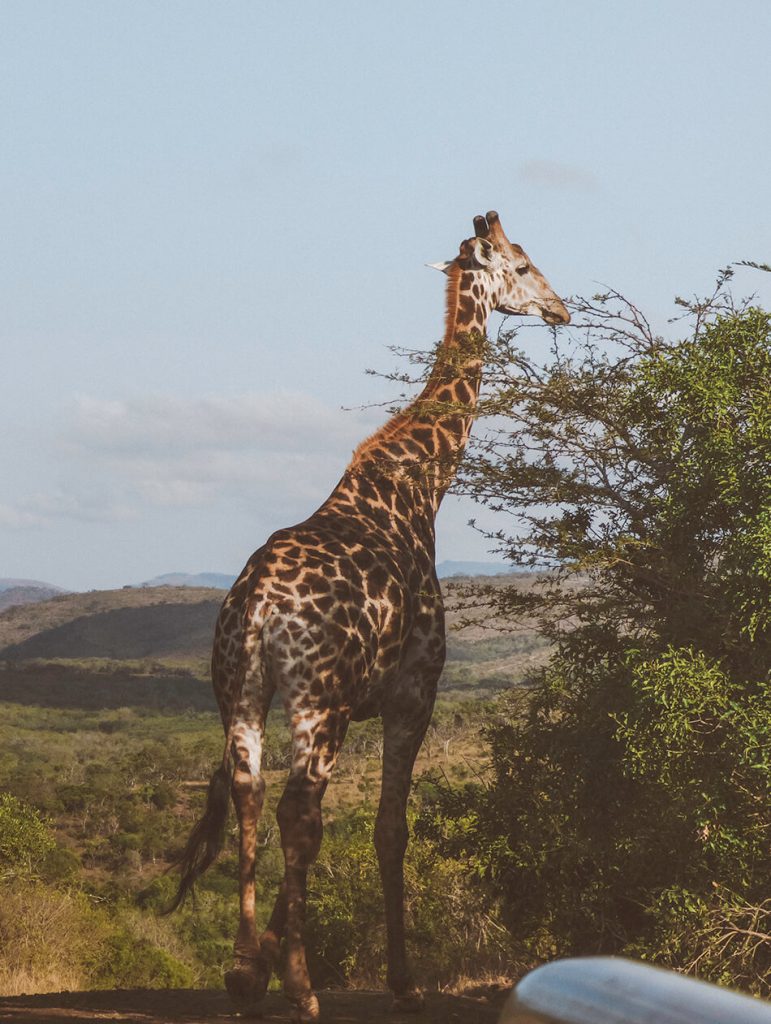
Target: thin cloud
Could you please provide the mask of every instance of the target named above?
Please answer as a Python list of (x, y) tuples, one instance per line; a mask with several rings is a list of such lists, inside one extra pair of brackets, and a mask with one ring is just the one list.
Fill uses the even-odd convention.
[(76, 485), (70, 490), (66, 491), (56, 486), (49, 492), (34, 494), (0, 506), (0, 526), (8, 529), (21, 530), (47, 527), (56, 522), (65, 521), (74, 521), (90, 523), (117, 522), (135, 518), (136, 513), (131, 507), (97, 494), (89, 493), (86, 487), (81, 493)]
[(248, 506), (256, 516), (286, 516), (288, 520), (307, 515), (327, 494), (347, 464), (353, 449), (383, 418), (372, 412), (346, 412), (298, 392), (188, 398), (157, 396), (112, 401), (82, 396), (72, 405), (60, 432), (60, 478), (52, 480), (48, 491), (0, 505), (0, 525), (14, 529), (45, 528), (58, 520), (73, 519), (92, 522), (113, 522), (138, 518), (151, 509), (190, 510)]
[(76, 449), (105, 453), (200, 450), (206, 448), (219, 450), (322, 451), (343, 445), (354, 445), (372, 425), (371, 417), (342, 412), (298, 391), (264, 395), (248, 394), (187, 399), (174, 396), (154, 396), (112, 401), (83, 396), (77, 399), (70, 424), (65, 430), (65, 441)]
[(45, 519), (34, 512), (22, 502), (16, 503), (6, 503), (0, 504), (0, 527), (14, 530), (38, 527), (45, 524)]

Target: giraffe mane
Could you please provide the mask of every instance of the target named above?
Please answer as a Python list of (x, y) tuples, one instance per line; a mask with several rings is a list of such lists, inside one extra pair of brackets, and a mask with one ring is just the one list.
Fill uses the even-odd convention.
[(444, 339), (445, 343), (450, 342), (455, 334), (460, 293), (461, 276), (462, 272), (460, 266), (454, 262), (448, 269), (447, 276), (446, 299), (445, 332)]

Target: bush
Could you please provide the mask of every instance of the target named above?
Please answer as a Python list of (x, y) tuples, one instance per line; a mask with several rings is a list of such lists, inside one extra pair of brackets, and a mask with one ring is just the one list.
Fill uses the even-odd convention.
[(61, 883), (73, 881), (79, 873), (81, 865), (80, 860), (76, 853), (66, 848), (58, 846), (48, 851), (40, 865), (39, 872), (43, 881), (50, 883)]
[(47, 824), (35, 809), (27, 805), (9, 793), (0, 793), (0, 871), (32, 875), (38, 873), (42, 865), (55, 848), (55, 840)]
[(0, 886), (0, 947), (4, 950), (0, 965), (0, 992), (8, 994), (99, 988), (139, 988), (190, 987), (198, 982), (203, 974), (176, 935), (176, 929), (171, 923), (120, 905), (108, 907), (104, 904), (93, 906), (85, 894), (74, 890), (59, 890), (35, 881), (18, 881)]
[[(375, 816), (374, 809), (364, 807), (328, 827), (319, 859), (310, 874), (307, 934), (309, 965), (315, 986), (334, 985), (381, 986), (385, 980), (386, 942), (382, 892), (377, 859), (372, 839)], [(415, 973), (425, 985), (447, 986), (461, 977), (510, 973), (511, 964), (508, 937), (485, 902), (467, 865), (461, 860), (443, 855), (431, 840), (413, 834), (405, 857), (405, 911)]]
[(27, 881), (3, 884), (0, 888), (0, 947), (4, 951), (0, 963), (0, 992), (6, 995), (88, 988), (87, 958), (99, 945), (106, 931), (104, 917), (88, 905), (87, 899), (80, 893), (53, 889), (38, 882)]
[(190, 987), (195, 979), (194, 972), (164, 949), (159, 948), (147, 939), (141, 938), (127, 931), (119, 931), (105, 939), (89, 963), (89, 982), (92, 988), (161, 988)]
[[(767, 837), (771, 825), (768, 760), (771, 749), (771, 698), (764, 686), (733, 682), (718, 664), (689, 649), (671, 649), (649, 661), (632, 652), (622, 662), (595, 662), (589, 679), (572, 664), (556, 660), (529, 696), (509, 697), (505, 721), (492, 727), (493, 776), (489, 787), (476, 784), (461, 791), (438, 788), (427, 802), (420, 822), (449, 856), (469, 858), (500, 902), (520, 961), (594, 953), (627, 953), (709, 973), (714, 960), (705, 955), (704, 936), (709, 928), (716, 946), (722, 941), (714, 929), (723, 914), (735, 920), (737, 907), (762, 907), (771, 863)], [(752, 955), (756, 962), (768, 957), (768, 942), (760, 935)], [(724, 949), (738, 969), (738, 931)], [(758, 975), (752, 965), (745, 965), (747, 976)]]

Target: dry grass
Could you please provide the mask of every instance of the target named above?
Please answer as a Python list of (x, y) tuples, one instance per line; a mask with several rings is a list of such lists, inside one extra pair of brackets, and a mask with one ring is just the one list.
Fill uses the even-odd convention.
[(100, 930), (97, 917), (80, 894), (54, 891), (40, 884), (31, 883), (23, 886), (5, 887), (0, 891), (0, 995), (16, 995), (80, 989), (89, 986), (83, 964), (89, 953), (99, 942)]

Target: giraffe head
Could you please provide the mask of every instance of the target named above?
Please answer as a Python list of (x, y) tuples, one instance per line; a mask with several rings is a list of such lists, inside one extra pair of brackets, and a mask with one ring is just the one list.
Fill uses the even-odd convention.
[(503, 230), (497, 212), (491, 211), (485, 216), (478, 215), (474, 219), (475, 237), (462, 241), (458, 256), (448, 263), (431, 265), (449, 274), (456, 272), (453, 268), (473, 273), (475, 281), (490, 298), (492, 308), (506, 315), (537, 315), (550, 324), (570, 322), (570, 313), (544, 277), (520, 246), (509, 241)]

